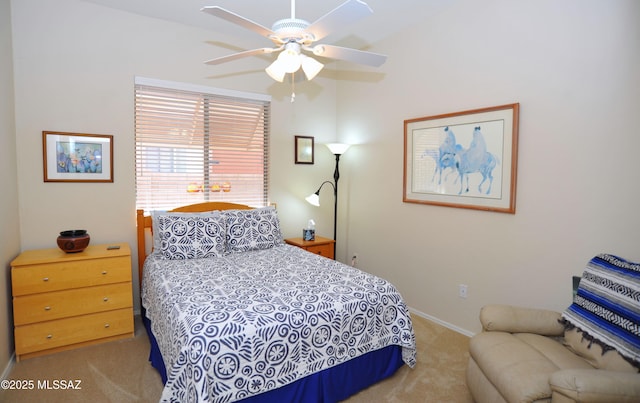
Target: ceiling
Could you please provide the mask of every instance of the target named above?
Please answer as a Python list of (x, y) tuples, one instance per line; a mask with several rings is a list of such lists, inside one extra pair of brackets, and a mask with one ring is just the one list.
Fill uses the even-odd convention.
[[(83, 0), (91, 3), (142, 15), (206, 29), (237, 38), (237, 45), (245, 44), (249, 48), (266, 46), (271, 43), (255, 33), (200, 11), (203, 6), (219, 6), (269, 28), (274, 22), (291, 16), (291, 0)], [(364, 0), (372, 9), (374, 13), (328, 36), (323, 42), (362, 49), (409, 26), (419, 23), (426, 23), (444, 8), (460, 0)], [(304, 19), (311, 23), (345, 2), (347, 0), (296, 0), (296, 18)]]

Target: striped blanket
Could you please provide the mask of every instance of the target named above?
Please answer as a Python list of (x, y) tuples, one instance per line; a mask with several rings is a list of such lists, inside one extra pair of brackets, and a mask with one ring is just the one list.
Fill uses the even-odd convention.
[(600, 254), (589, 261), (583, 273), (576, 295), (572, 304), (562, 315), (562, 322), (569, 328), (576, 328), (583, 333), (584, 337), (601, 345), (604, 351), (615, 349), (626, 359), (635, 366), (640, 368), (640, 265), (609, 254)]

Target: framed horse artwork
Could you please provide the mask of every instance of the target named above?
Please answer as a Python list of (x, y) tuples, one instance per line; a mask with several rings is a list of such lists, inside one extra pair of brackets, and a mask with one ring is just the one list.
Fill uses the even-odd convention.
[(403, 202), (417, 203), (491, 211), (515, 214), (518, 136), (519, 103), (505, 105), (406, 120), (404, 122), (404, 165)]

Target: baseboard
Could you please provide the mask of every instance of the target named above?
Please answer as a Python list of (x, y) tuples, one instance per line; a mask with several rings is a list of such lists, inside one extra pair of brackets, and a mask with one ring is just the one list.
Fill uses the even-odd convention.
[(468, 330), (464, 329), (442, 320), (432, 316), (425, 313), (409, 307), (409, 311), (414, 314), (423, 318), (429, 320), (447, 328), (471, 338), (475, 333)]
[(15, 351), (14, 351), (11, 356), (9, 361), (6, 367), (2, 373), (2, 375), (0, 379), (5, 380), (8, 378), (12, 370), (15, 363)]

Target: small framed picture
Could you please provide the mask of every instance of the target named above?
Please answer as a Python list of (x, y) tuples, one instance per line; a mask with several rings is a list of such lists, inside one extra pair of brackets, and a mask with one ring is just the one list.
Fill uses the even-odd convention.
[(295, 164), (314, 164), (314, 137), (308, 136), (295, 136)]
[(43, 131), (43, 158), (44, 182), (113, 182), (113, 135), (86, 134)]

